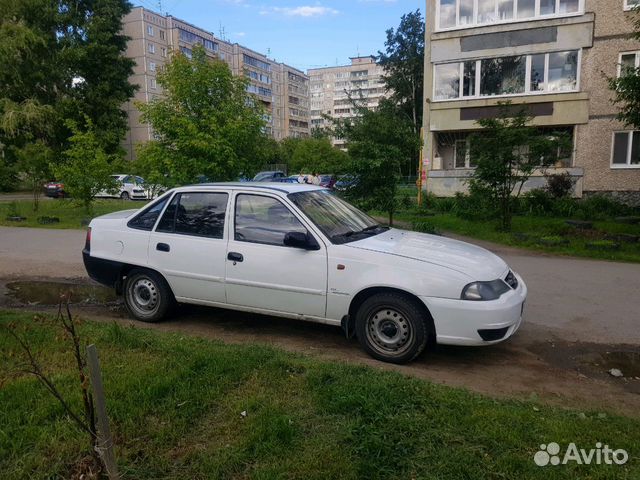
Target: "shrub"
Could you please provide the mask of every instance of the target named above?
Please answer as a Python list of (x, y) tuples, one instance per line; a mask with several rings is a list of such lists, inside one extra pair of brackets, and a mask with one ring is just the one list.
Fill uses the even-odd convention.
[(426, 221), (421, 221), (420, 220), (412, 222), (412, 229), (418, 232), (437, 235), (440, 235), (440, 233), (435, 226), (431, 223)]
[(576, 181), (573, 178), (567, 171), (561, 174), (550, 175), (546, 177), (547, 184), (545, 190), (555, 199), (568, 197), (573, 190)]
[(544, 189), (533, 189), (523, 195), (522, 199), (519, 206), (522, 213), (540, 216), (548, 215), (553, 213), (554, 205), (554, 198)]

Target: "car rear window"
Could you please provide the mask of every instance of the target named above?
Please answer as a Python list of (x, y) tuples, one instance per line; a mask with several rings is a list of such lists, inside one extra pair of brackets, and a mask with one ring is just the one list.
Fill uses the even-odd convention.
[(148, 207), (127, 223), (128, 227), (136, 229), (151, 231), (157, 220), (160, 214), (164, 208), (170, 196), (166, 196)]

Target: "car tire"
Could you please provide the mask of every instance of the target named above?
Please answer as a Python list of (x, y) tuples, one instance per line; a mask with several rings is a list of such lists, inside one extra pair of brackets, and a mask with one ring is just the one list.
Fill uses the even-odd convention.
[(379, 360), (391, 363), (400, 364), (410, 362), (423, 352), (428, 341), (433, 332), (433, 322), (428, 313), (417, 301), (403, 294), (394, 292), (383, 292), (371, 296), (362, 303), (356, 312), (355, 321), (356, 335), (363, 349), (373, 357)]
[(120, 196), (120, 199), (126, 201), (130, 200), (130, 196), (129, 196), (128, 192), (124, 191), (126, 192), (122, 192)]
[(135, 269), (127, 275), (124, 286), (124, 303), (129, 313), (138, 320), (146, 322), (157, 322), (163, 319), (175, 304), (175, 299), (171, 290), (165, 279), (159, 274), (151, 270)]

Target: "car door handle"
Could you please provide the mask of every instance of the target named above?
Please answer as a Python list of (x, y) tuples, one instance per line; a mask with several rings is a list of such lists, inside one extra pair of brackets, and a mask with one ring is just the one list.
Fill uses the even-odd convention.
[(158, 243), (156, 246), (156, 250), (163, 252), (168, 252), (170, 251), (170, 247), (168, 244), (164, 243)]
[(230, 260), (236, 262), (242, 262), (243, 260), (243, 255), (239, 253), (235, 252), (229, 252), (227, 257), (229, 261)]

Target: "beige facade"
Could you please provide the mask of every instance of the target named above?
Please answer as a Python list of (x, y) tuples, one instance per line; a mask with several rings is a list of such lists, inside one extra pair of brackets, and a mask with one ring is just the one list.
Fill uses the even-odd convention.
[[(617, 107), (612, 104), (606, 77), (617, 75), (621, 60), (630, 64), (635, 51), (640, 51), (640, 42), (631, 38), (633, 13), (627, 8), (629, 0), (427, 0), (425, 75), (424, 155), (428, 162), (427, 189), (440, 196), (449, 196), (467, 188), (467, 180), (472, 172), (469, 149), (469, 134), (478, 130), (477, 119), (497, 114), (498, 101), (510, 100), (515, 105), (525, 104), (532, 115), (534, 124), (549, 132), (563, 131), (573, 139), (574, 150), (546, 172), (540, 171), (528, 182), (526, 188), (542, 187), (546, 182), (544, 175), (568, 171), (576, 180), (575, 196), (607, 193), (633, 203), (640, 202), (640, 133), (631, 132), (616, 120)], [(640, 66), (640, 52), (635, 62)]]
[(135, 102), (147, 102), (162, 95), (161, 87), (157, 84), (156, 75), (174, 52), (179, 52), (191, 57), (193, 46), (202, 44), (208, 56), (226, 62), (234, 75), (245, 75), (249, 81), (247, 89), (264, 105), (267, 132), (277, 140), (291, 136), (301, 137), (309, 135), (309, 114), (308, 77), (302, 72), (285, 64), (276, 62), (264, 55), (238, 44), (232, 44), (217, 38), (213, 34), (177, 18), (159, 14), (142, 7), (136, 7), (123, 19), (123, 32), (130, 37), (125, 54), (136, 62), (130, 82), (139, 86), (133, 99), (126, 105), (129, 127), (124, 143), (128, 159), (135, 159), (135, 146), (150, 140), (154, 136), (151, 128), (140, 121), (140, 111), (135, 107)]
[[(340, 66), (311, 69), (307, 71), (310, 81), (310, 110), (311, 128), (322, 128), (327, 126), (323, 114), (340, 119), (353, 117), (355, 113), (350, 97), (356, 100), (362, 105), (372, 109), (377, 107), (380, 99), (386, 96), (385, 85), (382, 77), (384, 68), (377, 64), (374, 56), (351, 57), (351, 64)], [(333, 144), (340, 147), (345, 145), (341, 139), (333, 139)]]

